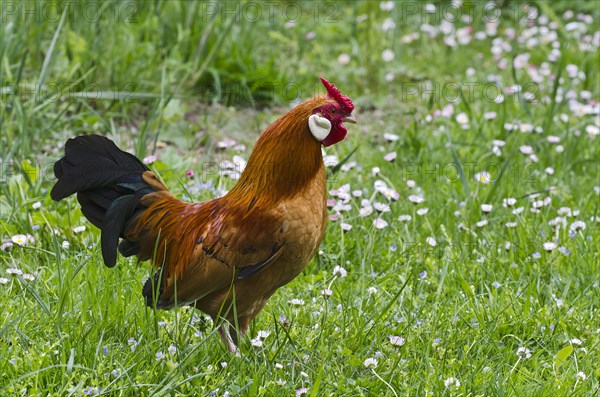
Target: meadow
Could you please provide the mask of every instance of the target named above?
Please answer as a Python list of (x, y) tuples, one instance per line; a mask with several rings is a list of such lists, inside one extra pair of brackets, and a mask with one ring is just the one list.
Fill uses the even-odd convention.
[[(596, 1), (474, 2), (401, 1), (329, 2), (215, 2), (126, 0), (121, 2), (1, 1), (0, 12), (0, 396), (526, 396), (598, 396), (600, 388), (600, 51), (599, 11)], [(112, 270), (102, 265), (98, 230), (83, 217), (75, 198), (54, 203), (48, 194), (55, 180), (52, 169), (68, 138), (87, 133), (103, 134), (143, 160), (178, 197), (200, 202), (223, 194), (234, 185), (261, 130), (300, 101), (322, 92), (318, 77), (325, 76), (355, 101), (358, 121), (343, 142), (326, 149), (330, 219), (323, 246), (304, 272), (272, 297), (240, 345), (241, 357), (227, 353), (209, 317), (188, 307), (166, 312), (147, 307), (141, 294), (142, 284), (153, 272), (149, 265), (121, 257)]]

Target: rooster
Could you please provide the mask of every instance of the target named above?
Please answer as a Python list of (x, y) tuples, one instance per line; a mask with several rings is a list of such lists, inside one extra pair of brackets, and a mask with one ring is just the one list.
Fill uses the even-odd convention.
[(198, 203), (182, 202), (172, 195), (164, 184), (136, 157), (119, 149), (110, 139), (97, 135), (81, 135), (66, 142), (64, 157), (55, 163), (54, 172), (58, 180), (51, 192), (52, 199), (57, 201), (76, 193), (83, 215), (101, 231), (101, 249), (104, 265), (115, 267), (118, 250), (124, 257), (137, 256), (139, 261), (151, 260), (158, 270), (144, 285), (142, 293), (148, 306), (165, 309), (186, 305), (192, 305), (213, 318), (223, 341), (231, 352), (236, 352), (240, 338), (247, 332), (250, 323), (277, 289), (291, 281), (302, 272), (317, 250), (323, 238), (327, 221), (326, 194), (326, 174), (320, 146), (330, 146), (344, 139), (347, 133), (344, 122), (355, 123), (353, 101), (322, 77), (327, 94), (316, 96), (302, 103), (279, 118), (262, 132), (236, 185), (223, 197)]

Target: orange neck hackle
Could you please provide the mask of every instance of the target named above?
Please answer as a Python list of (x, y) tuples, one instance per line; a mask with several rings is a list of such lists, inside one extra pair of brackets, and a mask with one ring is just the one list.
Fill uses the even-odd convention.
[(302, 190), (307, 184), (320, 170), (324, 168), (321, 151), (321, 144), (311, 135), (308, 125), (308, 119), (316, 108), (332, 100), (323, 95), (319, 95), (302, 103), (282, 116), (266, 128), (261, 134), (249, 159), (247, 165), (238, 182), (228, 195), (236, 198), (247, 197), (267, 198), (271, 201), (288, 197)]

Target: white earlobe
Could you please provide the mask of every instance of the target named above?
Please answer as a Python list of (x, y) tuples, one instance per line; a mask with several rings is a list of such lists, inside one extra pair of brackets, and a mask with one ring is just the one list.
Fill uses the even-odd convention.
[(309, 128), (312, 134), (316, 140), (321, 141), (325, 139), (329, 134), (331, 130), (331, 124), (329, 120), (323, 117), (318, 116), (317, 114), (312, 114), (308, 120)]

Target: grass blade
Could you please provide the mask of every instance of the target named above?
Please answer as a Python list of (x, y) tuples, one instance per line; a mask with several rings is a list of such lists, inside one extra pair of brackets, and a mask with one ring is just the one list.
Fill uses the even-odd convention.
[(54, 50), (56, 43), (61, 31), (67, 14), (69, 9), (69, 5), (67, 4), (63, 11), (59, 24), (54, 34), (51, 42), (45, 57), (40, 74), (38, 79), (37, 86), (36, 97), (39, 97), (41, 88), (44, 84), (50, 63)]

